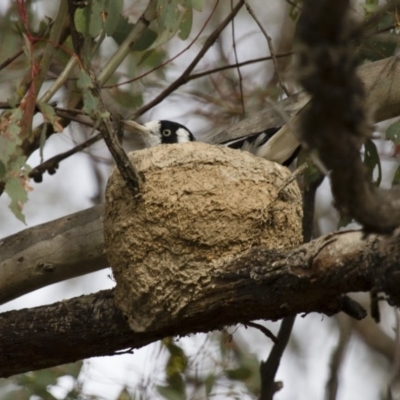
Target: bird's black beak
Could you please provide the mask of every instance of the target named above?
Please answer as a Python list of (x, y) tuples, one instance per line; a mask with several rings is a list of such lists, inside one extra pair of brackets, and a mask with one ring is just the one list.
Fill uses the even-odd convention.
[(123, 120), (120, 122), (122, 122), (125, 128), (125, 130), (131, 133), (137, 134), (139, 133), (148, 135), (152, 133), (150, 129), (147, 127), (134, 121), (130, 120)]

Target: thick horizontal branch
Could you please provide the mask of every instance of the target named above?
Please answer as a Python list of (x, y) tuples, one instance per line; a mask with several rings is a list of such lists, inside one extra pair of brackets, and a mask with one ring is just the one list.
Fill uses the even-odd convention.
[(364, 240), (360, 232), (348, 232), (329, 235), (290, 251), (265, 250), (257, 248), (215, 271), (210, 282), (202, 284), (199, 296), (189, 302), (180, 316), (166, 323), (157, 330), (138, 333), (130, 330), (126, 321), (113, 302), (113, 291), (105, 291), (60, 302), (51, 305), (0, 314), (0, 376), (4, 377), (31, 370), (35, 370), (94, 356), (114, 355), (126, 348), (138, 348), (167, 336), (210, 331), (228, 325), (248, 322), (255, 319), (267, 319), (274, 320), (299, 313), (320, 312), (330, 315), (343, 309), (357, 318), (363, 317), (363, 312), (342, 295), (348, 292), (367, 291), (374, 287), (386, 292), (391, 302), (398, 305), (398, 286), (400, 242), (383, 236), (372, 236)]
[(103, 229), (101, 219), (104, 206), (100, 205), (20, 232), (0, 241), (0, 304), (11, 300), (42, 287), (74, 277), (102, 269), (108, 266), (104, 251)]
[[(94, 221), (101, 216), (101, 207), (96, 207), (30, 229), (0, 240), (0, 304), (7, 302), (31, 291), (70, 278), (79, 276), (105, 268), (107, 264), (103, 251), (103, 239), (100, 220)], [(400, 75), (400, 63), (395, 62), (395, 58), (389, 58), (359, 67), (359, 73), (365, 85), (368, 95), (367, 100), (370, 107), (375, 110), (376, 120), (383, 120), (400, 114), (400, 87), (397, 91), (400, 80), (394, 78)], [(216, 141), (221, 141), (282, 124), (285, 114), (293, 116), (307, 104), (309, 97), (303, 92), (279, 103), (275, 106), (271, 106), (233, 126), (228, 130), (216, 136)], [(58, 247), (59, 236), (55, 234), (60, 226), (67, 227), (75, 233), (69, 235), (67, 250), (58, 253), (59, 257), (55, 258), (52, 249)], [(86, 236), (78, 234), (80, 230), (80, 221), (93, 220), (94, 231), (90, 232), (89, 226), (84, 231)], [(44, 272), (37, 268), (38, 262), (55, 267)], [(84, 255), (80, 252), (73, 249), (79, 249), (84, 242)], [(35, 247), (31, 247), (31, 242), (34, 238)], [(288, 135), (292, 134), (288, 128)], [(89, 237), (84, 241), (82, 237)]]

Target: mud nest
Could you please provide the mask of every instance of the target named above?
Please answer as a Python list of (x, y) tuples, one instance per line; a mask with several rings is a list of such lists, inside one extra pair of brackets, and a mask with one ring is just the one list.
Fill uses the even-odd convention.
[(297, 246), (302, 242), (301, 227), (301, 194), (295, 182), (282, 189), (282, 185), (290, 173), (287, 168), (254, 156), (249, 153), (195, 142), (191, 143), (160, 146), (131, 153), (130, 158), (143, 179), (140, 197), (133, 197), (115, 168), (107, 185), (104, 224), (106, 251), (117, 284), (115, 299), (117, 305), (127, 317), (131, 328), (136, 331), (143, 331), (161, 327), (173, 318), (178, 318), (188, 303), (201, 297), (202, 286), (212, 284), (214, 271), (236, 256), (255, 246), (263, 246), (267, 248), (288, 248)]

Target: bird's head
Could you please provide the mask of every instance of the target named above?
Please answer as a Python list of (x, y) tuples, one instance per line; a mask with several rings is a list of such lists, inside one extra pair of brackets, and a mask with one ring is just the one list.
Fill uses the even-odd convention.
[(125, 130), (132, 133), (141, 135), (145, 143), (146, 147), (153, 147), (162, 144), (182, 143), (195, 141), (193, 134), (184, 126), (175, 122), (165, 120), (151, 121), (144, 124), (143, 125), (131, 120), (124, 120), (121, 122), (125, 125)]

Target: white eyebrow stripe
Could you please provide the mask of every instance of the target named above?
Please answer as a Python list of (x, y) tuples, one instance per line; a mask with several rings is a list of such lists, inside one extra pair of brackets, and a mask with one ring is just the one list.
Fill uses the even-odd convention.
[(182, 128), (178, 128), (177, 132), (176, 130), (177, 142), (180, 143), (185, 143), (190, 141), (189, 133), (188, 133), (186, 129)]
[(151, 121), (144, 124), (144, 126), (148, 128), (151, 132), (153, 134), (157, 134), (159, 131), (160, 133), (161, 125), (160, 121), (154, 120), (156, 121)]

